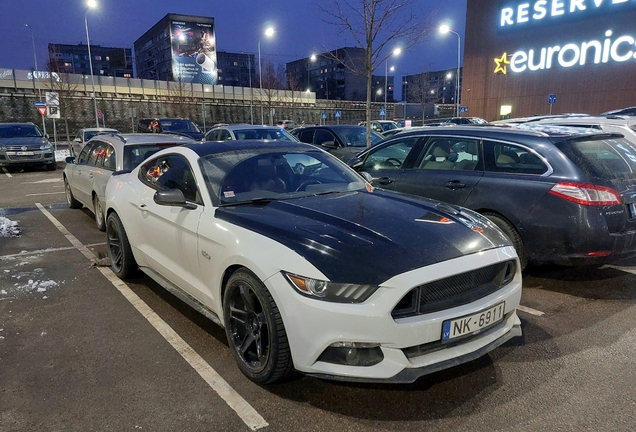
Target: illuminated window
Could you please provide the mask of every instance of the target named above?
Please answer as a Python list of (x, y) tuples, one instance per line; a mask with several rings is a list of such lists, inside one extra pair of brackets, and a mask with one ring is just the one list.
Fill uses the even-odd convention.
[(126, 78), (131, 78), (131, 74), (127, 73), (126, 73), (122, 76)]

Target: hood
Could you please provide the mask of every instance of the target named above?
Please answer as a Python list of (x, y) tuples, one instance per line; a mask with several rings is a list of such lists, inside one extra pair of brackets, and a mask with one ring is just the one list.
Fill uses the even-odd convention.
[(17, 137), (13, 138), (0, 138), (0, 145), (21, 146), (36, 146), (38, 147), (44, 144), (49, 144), (48, 140), (44, 137)]
[(371, 192), (352, 192), (221, 208), (216, 210), (216, 217), (266, 236), (290, 248), (305, 258), (333, 282), (377, 285), (396, 275), (418, 268), (492, 248), (510, 245), (509, 241), (501, 232), (475, 213), (431, 200), (420, 200), (376, 189)]

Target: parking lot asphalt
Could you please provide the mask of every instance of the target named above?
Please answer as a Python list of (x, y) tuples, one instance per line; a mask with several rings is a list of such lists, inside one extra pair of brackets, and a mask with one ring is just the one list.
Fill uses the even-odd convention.
[(227, 346), (224, 331), (143, 276), (124, 284), (112, 278), (98, 259), (106, 256), (105, 235), (97, 230), (90, 211), (69, 209), (65, 203), (60, 163), (58, 171), (28, 170), (0, 171), (0, 216), (18, 222), (20, 237), (0, 237), (0, 431), (63, 430), (240, 431), (249, 430), (301, 431), (420, 430), (634, 430), (636, 419), (636, 259), (593, 271), (552, 267), (530, 267), (524, 274), (523, 310), (519, 311), (524, 334), (476, 361), (424, 377), (410, 385), (372, 385), (340, 383), (300, 376), (281, 384), (261, 387), (241, 375)]

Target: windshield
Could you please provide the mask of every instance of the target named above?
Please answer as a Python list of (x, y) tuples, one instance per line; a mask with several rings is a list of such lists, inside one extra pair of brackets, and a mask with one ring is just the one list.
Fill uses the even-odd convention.
[(113, 129), (113, 130), (90, 131), (88, 131), (84, 132), (84, 141), (87, 141), (91, 139), (95, 136), (99, 134), (106, 134), (110, 133), (117, 134), (118, 132), (119, 131)]
[(163, 131), (182, 132), (201, 132), (196, 124), (190, 120), (182, 119), (175, 119), (173, 120), (161, 120), (160, 124)]
[(40, 130), (34, 125), (0, 125), (0, 138), (6, 138), (29, 137), (41, 137), (43, 136)]
[(397, 127), (397, 125), (395, 123), (391, 122), (382, 122), (380, 124), (383, 130), (383, 131), (387, 131), (398, 128)]
[(270, 148), (252, 148), (213, 154), (201, 158), (200, 163), (208, 190), (215, 205), (233, 205), (251, 203), (258, 201), (282, 200), (329, 193), (337, 193), (365, 189), (365, 182), (356, 172), (328, 153), (317, 150), (300, 150), (296, 148), (282, 148), (274, 150)]
[[(334, 128), (333, 131), (337, 134), (340, 139), (346, 146), (359, 147), (366, 147), (366, 128), (359, 126), (353, 126), (351, 127), (346, 127)], [(382, 137), (371, 129), (371, 146), (383, 140), (383, 137)]]
[(276, 140), (298, 142), (298, 140), (286, 131), (280, 128), (256, 128), (252, 129), (246, 128), (247, 129), (233, 130), (237, 140), (250, 140), (254, 139), (259, 140)]
[(562, 142), (557, 144), (561, 151), (581, 169), (589, 175), (595, 178), (604, 179), (609, 179), (632, 178), (636, 172), (636, 146), (624, 138), (602, 139), (591, 139), (588, 138), (580, 140), (571, 140)]

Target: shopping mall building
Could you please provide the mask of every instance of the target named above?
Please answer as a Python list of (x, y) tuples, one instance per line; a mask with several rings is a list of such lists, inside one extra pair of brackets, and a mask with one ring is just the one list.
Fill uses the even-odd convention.
[[(636, 105), (636, 0), (467, 0), (467, 16), (461, 105), (468, 107), (468, 115), (482, 117), (491, 121), (509, 116), (516, 117), (552, 112), (557, 113), (574, 112), (596, 114), (609, 110)], [(549, 95), (556, 95), (556, 101), (550, 108)]]

